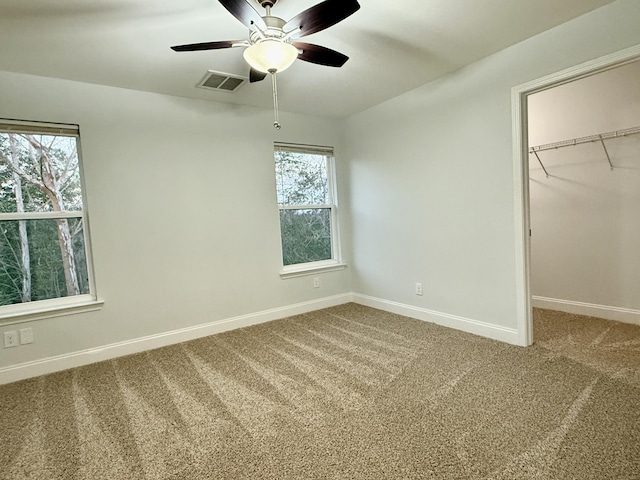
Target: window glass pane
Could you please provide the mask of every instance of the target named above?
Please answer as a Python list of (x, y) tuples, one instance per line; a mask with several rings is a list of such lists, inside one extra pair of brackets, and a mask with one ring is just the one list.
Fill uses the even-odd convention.
[(290, 265), (332, 259), (331, 224), (331, 209), (325, 208), (323, 209), (304, 209), (280, 210), (280, 219), (283, 255), (283, 262), (285, 266)]
[(290, 206), (299, 205), (325, 205), (330, 204), (328, 183), (327, 164), (325, 155), (307, 154), (283, 151), (276, 151), (275, 155), (278, 204)]
[(79, 171), (76, 138), (65, 136), (0, 132), (0, 212), (26, 212), (81, 211), (83, 207)]
[(6, 305), (89, 293), (88, 272), (82, 218), (36, 220), (0, 221), (0, 305)]

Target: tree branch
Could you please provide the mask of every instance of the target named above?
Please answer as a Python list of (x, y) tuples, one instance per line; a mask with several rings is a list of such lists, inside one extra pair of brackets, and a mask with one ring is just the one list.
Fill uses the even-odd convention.
[[(40, 152), (40, 159), (45, 159), (48, 167), (47, 172), (51, 177), (52, 183), (55, 183), (50, 187), (45, 180), (43, 173), (43, 161), (38, 162), (40, 165), (40, 176), (42, 181), (41, 185), (44, 187), (40, 189), (45, 193), (45, 194), (55, 196), (55, 187), (56, 179), (54, 174), (51, 170), (51, 162), (42, 143), (36, 140), (33, 135), (22, 135), (29, 143), (33, 149)], [(32, 156), (35, 158), (35, 155)]]
[(11, 159), (0, 152), (0, 160), (4, 162), (11, 170), (17, 174), (22, 178), (27, 181), (31, 183), (39, 189), (44, 191), (45, 185), (36, 179), (20, 168), (17, 160), (18, 156), (17, 148), (16, 148), (14, 135), (10, 134), (9, 136), (11, 149)]
[[(7, 262), (2, 262), (1, 265), (4, 272), (14, 286), (17, 292), (21, 292), (21, 287), (16, 282), (14, 278), (8, 270), (7, 266)], [(19, 264), (19, 261), (17, 255), (8, 238), (6, 234), (6, 231), (3, 227), (0, 231), (1, 231), (5, 241), (15, 260), (16, 264)]]
[(70, 173), (73, 160), (76, 160), (73, 164), (74, 168), (77, 164), (77, 154), (78, 153), (72, 152), (68, 155), (65, 155), (66, 159), (64, 169), (58, 178), (58, 183), (60, 187), (60, 190), (63, 190), (64, 188)]

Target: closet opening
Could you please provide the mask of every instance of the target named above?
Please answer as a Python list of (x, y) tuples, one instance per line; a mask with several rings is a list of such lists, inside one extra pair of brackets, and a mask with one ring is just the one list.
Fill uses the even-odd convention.
[(533, 307), (640, 324), (640, 296), (637, 289), (640, 284), (640, 191), (640, 84), (640, 45), (513, 88), (514, 175), (516, 231), (518, 318), (519, 344), (531, 345), (535, 339), (533, 324)]

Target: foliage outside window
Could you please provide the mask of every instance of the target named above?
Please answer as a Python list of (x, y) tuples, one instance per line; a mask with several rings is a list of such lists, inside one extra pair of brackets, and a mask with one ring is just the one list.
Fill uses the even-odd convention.
[(54, 305), (66, 303), (52, 300), (72, 297), (91, 296), (90, 270), (86, 237), (86, 223), (80, 170), (77, 126), (26, 123), (0, 120), (0, 313), (17, 306), (39, 301)]
[(276, 144), (274, 153), (276, 176), (277, 198), (280, 214), (281, 237), (284, 271), (318, 267), (337, 264), (339, 260), (338, 249), (334, 171), (333, 167), (334, 159), (332, 149), (285, 144)]

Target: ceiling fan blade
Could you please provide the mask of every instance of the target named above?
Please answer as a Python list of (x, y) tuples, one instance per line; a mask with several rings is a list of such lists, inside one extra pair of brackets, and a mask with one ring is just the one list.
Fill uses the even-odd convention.
[(287, 22), (283, 28), (287, 33), (300, 28), (300, 32), (296, 37), (302, 37), (323, 30), (341, 21), (357, 11), (360, 7), (359, 3), (355, 0), (326, 0), (302, 12)]
[(177, 52), (190, 51), (210, 50), (219, 49), (230, 48), (238, 44), (242, 44), (246, 40), (236, 40), (232, 41), (221, 41), (198, 43), (192, 44), (188, 44), (176, 46), (172, 46), (171, 49)]
[(266, 31), (267, 27), (261, 15), (245, 0), (219, 0), (220, 3), (235, 17), (242, 23), (249, 28), (250, 28), (254, 25), (258, 26), (261, 30)]
[(312, 63), (326, 66), (337, 67), (341, 67), (349, 59), (346, 55), (331, 49), (317, 45), (301, 42), (293, 42), (292, 44), (298, 49), (303, 52), (298, 55), (298, 59)]
[(250, 83), (252, 83), (264, 80), (266, 78), (267, 74), (259, 71), (251, 67), (250, 72)]

